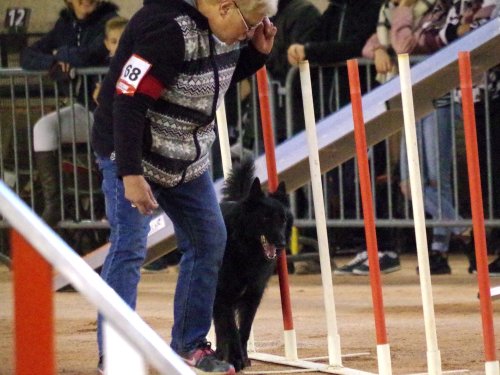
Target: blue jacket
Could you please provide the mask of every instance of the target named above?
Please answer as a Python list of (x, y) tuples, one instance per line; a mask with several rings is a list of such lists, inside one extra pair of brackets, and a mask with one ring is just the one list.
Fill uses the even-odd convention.
[[(24, 50), (21, 57), (21, 65), (23, 69), (32, 70), (48, 70), (58, 61), (69, 63), (73, 67), (84, 67), (106, 65), (106, 59), (109, 53), (105, 47), (104, 42), (105, 23), (111, 18), (117, 15), (118, 7), (110, 2), (101, 2), (93, 13), (84, 20), (79, 20), (75, 17), (74, 12), (67, 8), (61, 11), (60, 16), (51, 30), (39, 40)], [(56, 54), (52, 53), (57, 50)]]

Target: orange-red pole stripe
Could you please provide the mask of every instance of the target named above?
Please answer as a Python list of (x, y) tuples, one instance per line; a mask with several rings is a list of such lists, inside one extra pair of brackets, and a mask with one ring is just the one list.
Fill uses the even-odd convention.
[[(267, 75), (266, 68), (262, 67), (257, 73), (257, 78), (261, 118), (267, 167), (268, 179), (268, 188), (270, 192), (275, 192), (278, 186), (278, 177), (276, 165), (274, 136), (271, 118)], [(287, 266), (286, 253), (283, 249), (278, 256), (278, 271), (282, 309), (284, 330), (293, 330), (293, 322), (289, 288), (288, 271)]]
[(54, 326), (54, 316), (52, 282), (52, 268), (24, 238), (13, 229), (11, 235), (11, 243), (13, 255), (14, 303), (15, 311), (14, 315), (15, 323), (15, 361), (16, 375), (55, 375)]
[(369, 261), (370, 277), (376, 332), (377, 344), (387, 344), (387, 337), (382, 292), (377, 240), (374, 217), (370, 174), (367, 153), (367, 146), (365, 130), (365, 125), (363, 117), (360, 84), (359, 78), (358, 63), (356, 59), (347, 60), (351, 102), (354, 125), (354, 130), (357, 160), (359, 173), (365, 231)]
[(466, 149), (472, 217), (476, 258), (482, 322), (484, 348), (486, 361), (496, 361), (496, 355), (493, 320), (493, 312), (490, 291), (490, 283), (488, 269), (488, 263), (486, 245), (486, 237), (484, 221), (483, 205), (480, 175), (474, 105), (472, 95), (472, 84), (470, 58), (469, 52), (459, 52), (459, 64), (460, 84), (462, 95), (462, 108), (465, 133)]

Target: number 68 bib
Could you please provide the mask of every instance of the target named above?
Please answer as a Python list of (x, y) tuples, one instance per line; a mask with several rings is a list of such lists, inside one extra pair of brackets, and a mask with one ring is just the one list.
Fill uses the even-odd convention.
[(133, 96), (137, 89), (140, 83), (147, 73), (151, 67), (151, 64), (137, 55), (133, 54), (125, 64), (116, 85), (116, 89), (117, 93), (126, 95)]

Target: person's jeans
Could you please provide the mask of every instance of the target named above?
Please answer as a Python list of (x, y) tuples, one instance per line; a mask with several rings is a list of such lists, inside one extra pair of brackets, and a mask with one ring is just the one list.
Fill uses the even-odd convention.
[[(146, 255), (147, 249), (146, 245), (151, 217), (143, 215), (135, 208), (131, 207), (131, 202), (126, 199), (122, 180), (117, 178), (117, 170), (116, 163), (108, 158), (98, 157), (96, 159), (103, 176), (102, 188), (105, 198), (106, 215), (110, 225), (110, 236), (109, 240), (111, 244), (109, 251), (102, 268), (101, 276), (131, 308), (135, 310), (137, 295), (137, 288), (140, 278), (140, 270)], [(103, 355), (102, 316), (98, 315), (98, 321), (97, 334), (99, 354)]]
[(185, 353), (195, 348), (199, 343), (204, 341), (210, 328), (219, 270), (222, 263), (227, 238), (226, 229), (220, 208), (210, 175), (208, 171), (200, 177), (177, 187), (167, 189), (154, 187), (154, 192), (159, 204), (173, 222), (178, 248), (182, 254), (174, 301), (174, 324), (172, 328), (172, 338), (171, 345), (172, 349), (179, 353)]
[[(160, 206), (173, 222), (178, 248), (182, 254), (174, 301), (174, 320), (171, 345), (172, 349), (179, 353), (188, 352), (204, 341), (211, 325), (213, 307), (219, 270), (222, 262), (226, 241), (226, 229), (210, 175), (208, 171), (196, 179), (174, 188), (166, 188), (156, 185), (152, 185), (153, 192)], [(116, 164), (108, 158), (97, 158), (104, 177), (103, 188), (106, 200), (106, 208), (111, 227), (111, 248), (103, 267), (102, 276), (132, 308), (135, 308), (140, 271), (146, 252), (146, 242), (150, 218), (142, 215), (125, 199), (122, 181), (116, 177)], [(102, 341), (101, 322), (99, 317), (98, 326), (98, 341), (100, 354), (102, 354)]]
[[(452, 135), (453, 130), (451, 112), (451, 106), (443, 106), (421, 119), (416, 128), (417, 137), (421, 162), (425, 211), (435, 219), (451, 220), (460, 219), (453, 204), (451, 175), (452, 161)], [(435, 226), (433, 230), (433, 237), (431, 249), (436, 251), (445, 252), (449, 251), (449, 241), (452, 233), (458, 234), (465, 229)], [(406, 145), (403, 139), (401, 147), (401, 180), (408, 180), (408, 166), (406, 154)], [(455, 119), (458, 118), (458, 109), (455, 105)]]

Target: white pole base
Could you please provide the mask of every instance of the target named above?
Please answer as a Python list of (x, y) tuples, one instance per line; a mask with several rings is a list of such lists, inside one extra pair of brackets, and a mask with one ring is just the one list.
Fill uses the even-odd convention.
[(379, 374), (382, 375), (392, 375), (392, 367), (390, 351), (390, 347), (388, 343), (387, 344), (383, 344), (377, 345), (377, 354), (378, 366)]
[(340, 338), (339, 334), (335, 334), (333, 335), (329, 335), (328, 338), (328, 351), (329, 365), (332, 366), (342, 366), (341, 347), (340, 342)]
[(290, 330), (285, 330), (284, 333), (285, 358), (289, 360), (294, 360), (292, 361), (298, 360), (297, 347), (296, 337), (296, 333), (294, 329)]
[(105, 321), (103, 322), (104, 334), (104, 370), (106, 375), (121, 375), (125, 374), (146, 375), (146, 369), (144, 360), (140, 353), (136, 350), (112, 327)]
[(441, 358), (439, 349), (434, 351), (427, 351), (427, 355), (428, 371), (429, 375), (441, 375), (442, 373)]
[(498, 375), (500, 374), (500, 370), (499, 361), (487, 361), (489, 362), (485, 362), (485, 374), (488, 375)]

